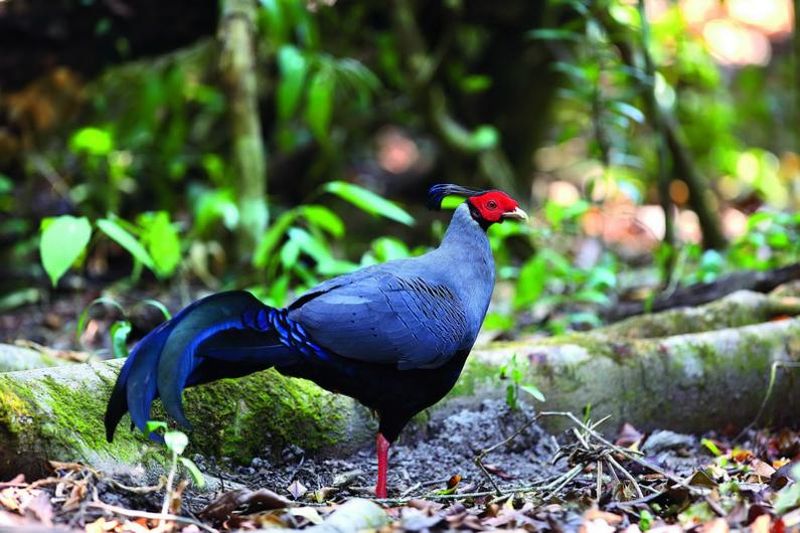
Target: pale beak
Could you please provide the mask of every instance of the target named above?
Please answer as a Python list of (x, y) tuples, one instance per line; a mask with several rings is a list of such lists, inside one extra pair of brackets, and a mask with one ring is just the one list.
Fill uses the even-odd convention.
[(521, 208), (517, 207), (512, 211), (503, 213), (501, 218), (506, 219), (512, 219), (524, 221), (528, 221), (528, 215)]

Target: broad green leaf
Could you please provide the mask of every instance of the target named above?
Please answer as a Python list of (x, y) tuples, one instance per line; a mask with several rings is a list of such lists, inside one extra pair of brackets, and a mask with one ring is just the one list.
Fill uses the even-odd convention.
[(120, 320), (113, 323), (110, 328), (110, 332), (112, 343), (112, 353), (115, 358), (123, 358), (129, 355), (127, 347), (127, 338), (131, 331), (132, 327), (130, 322), (126, 320)]
[(284, 268), (291, 268), (296, 266), (296, 263), (300, 253), (300, 247), (297, 241), (291, 240), (284, 244), (280, 251), (280, 260)]
[(239, 211), (232, 191), (228, 189), (220, 189), (205, 192), (200, 195), (195, 205), (195, 214), (194, 231), (202, 235), (208, 233), (215, 224), (222, 220), (224, 227), (230, 230), (234, 229), (238, 223), (239, 219)]
[(315, 73), (310, 82), (308, 92), (308, 99), (306, 111), (306, 119), (312, 133), (317, 140), (323, 143), (327, 142), (329, 128), (333, 111), (334, 85), (334, 79), (330, 72), (326, 69), (321, 69)]
[(326, 231), (332, 236), (336, 238), (340, 238), (344, 237), (345, 227), (341, 218), (328, 208), (321, 205), (311, 204), (300, 207), (302, 212), (307, 221), (312, 225), (320, 228)]
[(54, 287), (59, 280), (84, 251), (89, 242), (91, 234), (91, 225), (86, 217), (78, 218), (66, 215), (53, 219), (43, 221), (43, 228), (40, 241), (40, 254), (43, 266), (51, 280)]
[(545, 401), (545, 397), (541, 391), (533, 385), (529, 384), (523, 384), (525, 385), (520, 385), (520, 389), (529, 394), (539, 401), (543, 402)]
[(188, 438), (186, 434), (180, 431), (173, 430), (165, 432), (164, 437), (165, 444), (169, 450), (178, 455), (182, 454), (188, 444)]
[(319, 263), (317, 267), (319, 274), (326, 276), (334, 276), (353, 272), (358, 269), (361, 265), (347, 261), (330, 258), (331, 259), (324, 260)]
[(110, 132), (101, 128), (93, 127), (86, 127), (79, 130), (73, 134), (70, 140), (70, 147), (74, 152), (81, 153), (88, 153), (92, 155), (101, 156), (109, 154), (114, 149), (114, 143)]
[(160, 277), (168, 277), (174, 273), (181, 261), (181, 245), (178, 233), (171, 221), (169, 215), (165, 210), (154, 213), (145, 213), (139, 217), (139, 223), (142, 229), (141, 240), (153, 261), (155, 268), (155, 273)]
[(331, 254), (325, 243), (315, 238), (308, 232), (300, 228), (293, 227), (288, 230), (288, 235), (291, 242), (296, 242), (300, 250), (310, 256), (319, 263), (321, 263), (332, 259)]
[(408, 225), (413, 225), (414, 221), (413, 217), (395, 203), (383, 198), (375, 193), (357, 185), (341, 181), (335, 181), (325, 184), (324, 190), (338, 196), (354, 205), (360, 209), (370, 214), (381, 216)]
[(136, 238), (115, 221), (108, 219), (99, 219), (97, 223), (98, 228), (106, 234), (110, 238), (126, 250), (138, 261), (152, 270), (156, 269), (154, 263), (148, 252)]
[(265, 268), (269, 263), (271, 257), (281, 240), (285, 235), (287, 231), (299, 214), (298, 210), (294, 209), (284, 213), (275, 221), (256, 246), (252, 261), (253, 266), (260, 269)]
[(277, 89), (277, 105), (279, 118), (285, 120), (291, 117), (297, 108), (300, 101), (308, 68), (308, 64), (305, 58), (297, 48), (291, 45), (284, 45), (279, 50), (277, 55), (280, 78)]
[(179, 457), (178, 459), (182, 465), (186, 468), (190, 475), (195, 485), (199, 488), (203, 488), (205, 485), (205, 479), (203, 475), (199, 469), (193, 461), (186, 457)]
[(371, 245), (377, 259), (382, 262), (409, 257), (410, 252), (406, 244), (398, 239), (390, 237), (382, 237), (375, 240)]

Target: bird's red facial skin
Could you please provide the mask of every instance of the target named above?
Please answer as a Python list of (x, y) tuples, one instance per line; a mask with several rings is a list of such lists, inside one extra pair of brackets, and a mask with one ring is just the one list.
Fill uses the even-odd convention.
[(489, 192), (476, 196), (471, 197), (467, 200), (478, 212), (483, 220), (489, 223), (495, 223), (502, 222), (504, 214), (512, 212), (519, 207), (519, 203), (501, 191), (489, 191)]

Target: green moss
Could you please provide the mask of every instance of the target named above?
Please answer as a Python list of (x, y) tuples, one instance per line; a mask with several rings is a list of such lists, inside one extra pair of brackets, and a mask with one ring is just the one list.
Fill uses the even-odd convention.
[(202, 421), (203, 431), (192, 431), (188, 434), (195, 449), (244, 461), (263, 451), (266, 446), (280, 447), (288, 443), (297, 444), (312, 452), (346, 443), (351, 437), (348, 430), (349, 418), (353, 412), (352, 400), (329, 393), (309, 381), (285, 377), (273, 370), (269, 370), (235, 380), (222, 380), (211, 385), (191, 389), (186, 392), (184, 404), (190, 421)]

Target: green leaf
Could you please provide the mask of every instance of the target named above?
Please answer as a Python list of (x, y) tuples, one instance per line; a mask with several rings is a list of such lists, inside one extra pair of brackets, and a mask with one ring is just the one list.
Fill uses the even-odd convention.
[(382, 237), (374, 240), (371, 247), (375, 255), (379, 262), (384, 262), (392, 260), (406, 258), (410, 256), (410, 252), (407, 245), (398, 239), (390, 237)]
[(544, 289), (546, 280), (548, 276), (546, 269), (546, 262), (544, 258), (541, 254), (537, 254), (534, 258), (525, 263), (521, 268), (514, 298), (514, 308), (519, 309), (535, 302)]
[(161, 421), (149, 420), (146, 424), (146, 431), (148, 434), (156, 432), (161, 429), (165, 431), (169, 428), (166, 422)]
[(91, 225), (86, 217), (78, 218), (66, 215), (43, 221), (43, 228), (40, 241), (40, 254), (43, 266), (51, 280), (54, 287), (59, 280), (84, 251), (89, 242), (91, 234)]
[(336, 238), (340, 238), (344, 237), (345, 227), (341, 218), (328, 208), (321, 205), (311, 204), (301, 206), (301, 210), (303, 215), (310, 224), (326, 231), (332, 236)]
[(96, 127), (86, 127), (79, 130), (73, 134), (70, 140), (70, 148), (75, 152), (79, 153), (84, 152), (92, 155), (101, 156), (109, 154), (114, 149), (114, 143), (110, 132)]
[(203, 475), (199, 469), (193, 461), (186, 457), (179, 457), (178, 459), (182, 465), (186, 468), (190, 475), (194, 484), (199, 488), (203, 488), (205, 485), (205, 479)]
[(324, 185), (324, 190), (338, 196), (354, 205), (360, 209), (370, 214), (384, 217), (401, 223), (407, 225), (413, 225), (414, 221), (413, 217), (395, 203), (380, 196), (364, 188), (357, 185), (341, 181), (333, 181)]
[(110, 328), (110, 332), (112, 343), (112, 353), (115, 358), (121, 358), (126, 357), (129, 355), (127, 347), (127, 339), (132, 329), (131, 323), (126, 320), (120, 320), (113, 323)]
[(474, 147), (475, 150), (488, 150), (497, 146), (500, 136), (498, 130), (492, 126), (488, 125), (482, 125), (477, 128), (471, 134), (470, 145)]
[(156, 274), (160, 277), (169, 277), (174, 273), (181, 261), (181, 245), (178, 232), (172, 223), (169, 215), (165, 210), (154, 213), (145, 213), (139, 217), (139, 224), (142, 229), (141, 240), (153, 261)]
[(300, 250), (310, 256), (319, 263), (333, 259), (325, 243), (315, 238), (308, 232), (300, 228), (293, 227), (288, 230), (288, 235), (291, 242), (296, 242)]
[(284, 237), (288, 229), (300, 213), (300, 211), (294, 209), (284, 213), (275, 221), (256, 246), (252, 261), (253, 266), (260, 269), (265, 268), (269, 263), (271, 257), (282, 238)]
[(637, 123), (642, 124), (645, 122), (645, 117), (643, 112), (634, 106), (625, 102), (619, 101), (610, 101), (609, 105), (611, 109)]
[(546, 401), (545, 397), (539, 389), (533, 385), (529, 384), (522, 384), (519, 388), (533, 397), (537, 400), (542, 402)]
[(188, 438), (186, 434), (180, 431), (174, 430), (164, 432), (164, 437), (165, 445), (169, 450), (178, 455), (182, 454), (188, 444)]
[(141, 302), (144, 305), (148, 305), (154, 307), (160, 311), (166, 320), (170, 320), (172, 317), (171, 313), (165, 305), (159, 301), (154, 299), (146, 299)]
[(701, 445), (710, 451), (714, 456), (718, 457), (722, 456), (722, 453), (718, 446), (711, 440), (707, 438), (703, 438), (701, 441)]
[(280, 249), (280, 260), (284, 268), (290, 268), (295, 266), (300, 253), (300, 245), (295, 241), (290, 240)]
[(277, 105), (279, 118), (285, 120), (291, 117), (298, 107), (308, 69), (308, 64), (305, 58), (297, 48), (291, 45), (284, 45), (279, 50), (277, 56), (280, 78), (277, 89)]
[(308, 99), (306, 111), (306, 119), (312, 133), (317, 140), (323, 143), (327, 142), (329, 128), (332, 116), (334, 91), (334, 79), (328, 69), (321, 69), (315, 73), (310, 82), (308, 92)]
[(580, 40), (580, 35), (569, 30), (552, 28), (543, 28), (526, 32), (526, 36), (532, 39), (541, 40), (562, 40), (576, 41)]
[(147, 251), (135, 237), (114, 220), (106, 219), (99, 219), (97, 223), (98, 228), (106, 234), (110, 238), (126, 250), (138, 261), (152, 270), (155, 270), (155, 266), (151, 257)]

